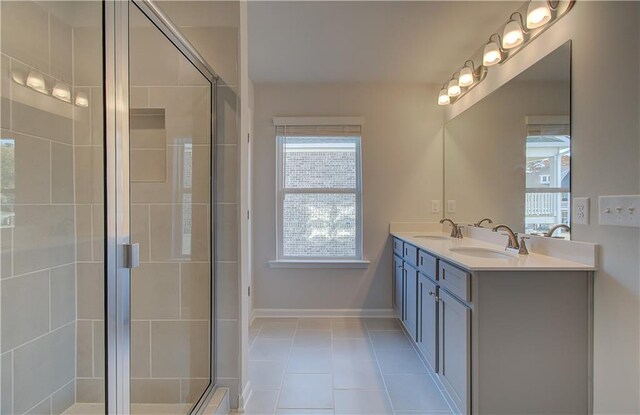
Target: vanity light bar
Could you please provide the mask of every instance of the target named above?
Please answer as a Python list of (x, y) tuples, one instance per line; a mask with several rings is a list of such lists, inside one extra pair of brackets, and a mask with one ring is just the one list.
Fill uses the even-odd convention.
[(487, 43), (481, 49), (481, 56), (482, 64), (476, 67), (473, 58), (468, 59), (462, 67), (443, 86), (438, 95), (438, 105), (442, 106), (452, 104), (458, 100), (485, 78), (489, 67), (504, 63), (571, 10), (576, 0), (530, 0), (517, 11), (511, 14), (508, 21), (500, 27), (498, 31), (490, 36)]

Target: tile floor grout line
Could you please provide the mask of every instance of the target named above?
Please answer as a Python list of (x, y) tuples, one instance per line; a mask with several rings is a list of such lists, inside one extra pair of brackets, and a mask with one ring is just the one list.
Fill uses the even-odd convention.
[(296, 318), (296, 328), (291, 339), (290, 347), (288, 355), (286, 361), (285, 365), (284, 372), (281, 379), (280, 387), (277, 394), (276, 403), (273, 414), (275, 414), (278, 410), (281, 396), (284, 385), (284, 381), (287, 374), (287, 370), (291, 356), (293, 348), (293, 343), (297, 329), (297, 325), (299, 324), (299, 318)]
[(395, 408), (391, 399), (387, 384), (382, 371), (375, 346), (374, 347), (372, 336), (371, 338), (371, 333), (368, 329), (368, 325), (365, 323), (367, 330), (367, 337), (372, 348), (377, 366), (380, 373), (380, 377), (381, 377), (386, 395), (393, 414), (397, 413), (396, 412)]

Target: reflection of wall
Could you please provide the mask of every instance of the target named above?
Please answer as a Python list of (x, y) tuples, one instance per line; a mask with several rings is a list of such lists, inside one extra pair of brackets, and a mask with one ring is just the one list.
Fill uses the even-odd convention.
[(0, 229), (0, 244), (2, 255), (0, 259), (0, 310), (1, 326), (0, 363), (1, 413), (60, 413), (75, 402), (76, 278), (76, 257), (74, 203), (74, 106), (11, 81), (11, 69), (26, 75), (30, 65), (43, 73), (49, 89), (57, 81), (72, 84), (72, 28), (38, 4), (26, 2), (1, 2), (1, 48), (0, 69), (2, 102), (0, 175), (2, 199), (0, 211), (14, 217)]
[[(392, 252), (388, 236), (390, 222), (433, 221), (441, 218), (440, 214), (431, 214), (431, 200), (441, 200), (442, 154), (440, 129), (441, 115), (432, 97), (437, 94), (437, 89), (422, 85), (346, 84), (262, 84), (255, 87), (254, 125), (255, 129), (253, 168), (253, 232), (254, 304), (256, 309), (346, 309), (356, 311), (363, 309), (391, 309), (391, 286)], [(275, 157), (276, 136), (272, 120), (273, 116), (361, 116), (365, 119), (362, 134), (363, 199), (364, 221), (364, 257), (372, 262), (366, 270), (314, 269), (270, 269), (267, 261), (275, 259), (276, 252), (275, 203)]]
[(506, 85), (445, 125), (445, 200), (456, 200), (456, 214), (444, 213), (459, 223), (473, 223), (484, 217), (490, 217), (497, 223), (506, 223), (515, 230), (524, 231), (525, 189), (526, 117), (534, 115), (567, 115), (569, 111), (569, 85), (565, 82), (514, 82)]
[(577, 2), (571, 12), (504, 65), (492, 68), (484, 82), (472, 91), (449, 110), (457, 113), (568, 40), (572, 39), (572, 190), (575, 197), (588, 196), (592, 202), (590, 225), (573, 225), (572, 236), (575, 240), (597, 243), (601, 246), (594, 293), (594, 413), (640, 413), (640, 314), (640, 264), (637, 257), (640, 247), (640, 229), (598, 225), (597, 195), (618, 194), (640, 194), (640, 184), (639, 71), (640, 37), (638, 22), (640, 6), (637, 2)]

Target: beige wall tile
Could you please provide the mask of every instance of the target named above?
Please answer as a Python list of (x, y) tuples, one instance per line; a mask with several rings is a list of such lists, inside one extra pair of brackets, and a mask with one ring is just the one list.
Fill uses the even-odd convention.
[[(181, 273), (181, 318), (186, 319), (209, 319), (211, 315), (211, 290), (210, 286), (211, 276), (211, 268), (209, 263), (180, 263)], [(220, 303), (217, 308), (220, 309)]]
[(104, 321), (98, 320), (93, 322), (93, 369), (94, 377), (104, 377), (105, 362), (104, 343)]
[[(45, 100), (44, 105), (34, 106), (25, 104), (15, 99), (12, 104), (12, 129), (22, 133), (45, 138), (62, 143), (69, 144), (73, 144), (73, 121), (71, 117), (71, 109), (69, 104), (24, 88), (13, 88), (27, 96), (32, 96), (40, 100)], [(60, 114), (65, 112), (69, 112), (69, 114)]]
[(74, 231), (74, 209), (72, 205), (51, 205), (47, 206), (27, 205), (15, 205), (14, 248), (14, 274), (18, 275), (28, 272), (70, 263), (74, 261), (75, 248)]
[(179, 74), (179, 85), (202, 86), (208, 86), (212, 84), (195, 68), (192, 63), (182, 56), (179, 56), (178, 68)]
[(103, 181), (103, 148), (96, 146), (89, 146), (85, 147), (75, 147), (75, 175), (76, 197), (76, 203), (102, 203), (104, 186)]
[(218, 261), (236, 261), (238, 258), (237, 248), (238, 242), (238, 236), (237, 205), (233, 204), (231, 205), (216, 205), (216, 252)]
[(57, 203), (74, 204), (74, 180), (73, 157), (73, 147), (67, 145), (51, 143), (51, 191), (52, 203)]
[(0, 283), (2, 288), (1, 297), (1, 344), (3, 352), (18, 346), (45, 333), (49, 330), (49, 271), (42, 271), (36, 273), (4, 280)]
[(130, 136), (130, 149), (166, 149), (166, 132), (164, 128), (164, 118), (159, 116), (157, 117), (136, 117), (137, 128), (132, 128)]
[[(50, 177), (51, 173), (50, 154), (51, 149), (49, 141), (12, 132), (2, 131), (3, 138), (14, 140), (14, 152), (13, 156), (14, 170), (15, 202), (20, 204), (37, 203), (50, 203)], [(7, 157), (8, 151), (3, 155)]]
[(130, 214), (131, 240), (135, 243), (139, 243), (140, 247), (139, 249), (140, 259), (141, 262), (145, 262), (149, 261), (149, 246), (150, 242), (149, 217), (149, 205), (143, 204), (131, 204)]
[(104, 318), (104, 309), (103, 305), (104, 289), (103, 264), (99, 263), (77, 263), (77, 313), (78, 319), (100, 319)]
[(186, 403), (194, 403), (202, 394), (207, 387), (209, 383), (209, 379), (202, 379), (189, 378), (185, 379), (181, 379), (181, 402)]
[(91, 89), (87, 87), (74, 87), (74, 98), (80, 92), (84, 93), (89, 101), (89, 107), (81, 107), (74, 105), (73, 108), (74, 132), (74, 145), (87, 145), (91, 144), (91, 109), (92, 105), (91, 94)]
[(13, 251), (12, 245), (13, 233), (13, 228), (1, 228), (0, 231), (0, 278), (4, 278), (8, 277), (12, 275), (13, 259), (12, 251)]
[(50, 415), (51, 413), (51, 398), (49, 397), (43, 401), (27, 412), (26, 411), (25, 415)]
[(103, 239), (105, 225), (104, 220), (104, 205), (100, 204), (93, 204), (92, 207), (92, 216), (93, 224), (92, 228), (93, 234), (93, 261), (103, 261), (104, 251), (104, 237)]
[(165, 182), (167, 179), (166, 173), (167, 165), (167, 154), (165, 149), (130, 149), (130, 180), (133, 182)]
[[(136, 86), (178, 85), (178, 58), (179, 52), (175, 47), (164, 35), (154, 27), (137, 27), (131, 29), (129, 34), (130, 52), (130, 69), (131, 85)], [(137, 10), (131, 14), (139, 14)]]
[(104, 145), (104, 120), (103, 89), (100, 87), (92, 87), (91, 90), (90, 113), (91, 121), (91, 141), (92, 145), (100, 146)]
[(49, 68), (49, 34), (48, 13), (44, 8), (31, 1), (13, 1), (1, 3), (1, 46), (3, 52), (43, 71), (48, 72)]
[[(156, 261), (207, 261), (209, 257), (209, 235), (207, 209), (205, 205), (151, 205), (151, 260)], [(184, 225), (183, 219), (188, 219), (190, 215), (191, 220), (190, 235), (187, 233), (189, 228)]]
[[(210, 203), (210, 191), (211, 187), (210, 170), (210, 146), (193, 146), (190, 157), (185, 150), (185, 146), (167, 146), (168, 155), (167, 162), (167, 181), (163, 182), (131, 183), (131, 203), (183, 203), (183, 194), (191, 194), (191, 203)], [(184, 160), (191, 158), (192, 168), (190, 184), (186, 173)]]
[(51, 62), (50, 74), (54, 77), (60, 79), (70, 85), (73, 81), (72, 76), (73, 72), (72, 67), (72, 49), (73, 45), (72, 36), (72, 31), (71, 27), (51, 14), (50, 17), (50, 64)]
[(216, 263), (216, 276), (217, 282), (216, 296), (217, 318), (222, 319), (238, 319), (238, 263)]
[(205, 321), (152, 321), (152, 373), (154, 377), (209, 377), (209, 324)]
[(10, 67), (10, 59), (4, 54), (0, 56), (0, 128), (10, 129), (10, 91), (12, 80), (11, 82)]
[(233, 378), (239, 376), (238, 363), (240, 347), (238, 341), (238, 336), (239, 328), (237, 320), (217, 320), (217, 334), (216, 363), (217, 377), (226, 378)]
[(13, 378), (12, 367), (12, 352), (8, 352), (0, 356), (0, 390), (3, 392), (0, 396), (0, 413), (9, 414), (12, 412), (13, 397), (12, 376)]
[(148, 87), (134, 87), (136, 86), (130, 88), (130, 104), (131, 108), (146, 108), (149, 106), (148, 95)]
[(76, 379), (76, 398), (77, 402), (90, 403), (100, 403), (104, 402), (104, 379)]
[(217, 140), (217, 144), (234, 144), (238, 142), (238, 124), (237, 103), (238, 99), (234, 88), (226, 86), (217, 86), (217, 104), (216, 108), (217, 114), (216, 118)]
[[(102, 36), (101, 27), (84, 27), (80, 28), (74, 28), (74, 83), (78, 86), (98, 86), (102, 85)], [(94, 6), (100, 8), (100, 4), (96, 2)]]
[(131, 326), (131, 356), (130, 360), (131, 368), (131, 376), (134, 378), (142, 378), (150, 376), (150, 362), (151, 358), (150, 353), (150, 321), (132, 321)]
[(132, 270), (131, 287), (131, 314), (133, 319), (180, 319), (180, 301), (179, 294), (180, 286), (179, 265), (167, 263), (142, 263), (140, 267)]
[(211, 144), (211, 88), (207, 87), (158, 87), (149, 89), (149, 105), (153, 107), (166, 108), (166, 124), (168, 144), (182, 144), (186, 137), (192, 144)]
[(52, 415), (60, 415), (72, 405), (75, 403), (75, 380), (63, 388), (55, 393), (52, 397)]
[(75, 274), (75, 265), (71, 264), (50, 270), (50, 292), (51, 303), (50, 307), (51, 313), (51, 329), (55, 329), (76, 319), (75, 311), (76, 297)]
[(92, 205), (84, 205), (78, 204), (74, 207), (76, 208), (75, 216), (76, 238), (76, 257), (78, 261), (92, 261), (92, 247), (93, 243), (92, 238), (92, 217), (91, 215)]
[(183, 32), (208, 62), (215, 63), (215, 70), (224, 82), (230, 85), (237, 85), (238, 57), (238, 29), (233, 27), (185, 27), (181, 29)]
[(79, 320), (77, 323), (76, 366), (76, 373), (77, 377), (93, 377), (93, 355), (92, 340), (93, 342), (92, 333), (92, 321), (84, 320)]
[(180, 403), (180, 379), (131, 379), (131, 403)]
[(238, 185), (237, 187), (239, 173), (238, 166), (238, 161), (237, 146), (233, 145), (215, 146), (216, 158), (216, 178), (217, 188), (216, 186), (217, 197), (216, 202), (233, 203), (237, 202)]
[(74, 373), (75, 327), (72, 323), (42, 337), (35, 341), (29, 343), (14, 351), (14, 412), (22, 413), (76, 377)]

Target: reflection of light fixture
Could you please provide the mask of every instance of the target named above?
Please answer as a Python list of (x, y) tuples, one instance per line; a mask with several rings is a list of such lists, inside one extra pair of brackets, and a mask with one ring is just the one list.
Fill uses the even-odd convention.
[(450, 97), (449, 97), (447, 89), (443, 86), (443, 87), (440, 91), (438, 99), (438, 105), (448, 105), (450, 102)]
[(499, 35), (494, 34), (489, 38), (489, 42), (485, 45), (483, 53), (483, 65), (487, 66), (491, 66), (495, 65), (499, 63), (503, 60), (503, 54), (501, 49), (498, 43), (492, 40), (494, 35), (500, 38)]
[(80, 107), (84, 107), (85, 108), (89, 106), (88, 95), (84, 92), (77, 92), (75, 100), (75, 104)]
[(535, 29), (543, 26), (548, 23), (551, 19), (551, 10), (547, 1), (542, 1), (532, 0), (529, 5), (527, 9), (527, 28), (531, 29)]
[(39, 92), (46, 94), (48, 93), (44, 79), (43, 74), (34, 70), (30, 70), (27, 77), (26, 85)]
[(23, 72), (16, 69), (11, 70), (11, 75), (14, 82), (21, 85), (25, 85), (25, 76)]
[(458, 81), (455, 77), (449, 81), (448, 86), (447, 92), (450, 97), (455, 97), (461, 94), (461, 89), (458, 83)]
[(71, 102), (71, 96), (70, 87), (67, 85), (61, 82), (56, 82), (52, 92), (52, 96), (66, 102)]
[[(502, 37), (502, 47), (505, 49), (510, 49), (518, 46), (524, 42), (524, 33), (522, 22), (522, 15), (517, 12), (511, 15), (511, 19), (505, 26)], [(512, 18), (515, 15), (519, 16), (519, 21)]]

